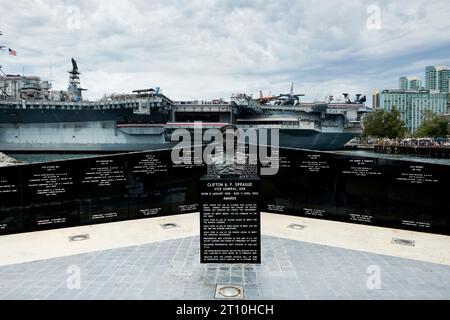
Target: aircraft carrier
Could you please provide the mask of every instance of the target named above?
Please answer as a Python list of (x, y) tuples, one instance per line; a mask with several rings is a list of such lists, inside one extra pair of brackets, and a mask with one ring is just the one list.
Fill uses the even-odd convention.
[(362, 117), (371, 110), (364, 105), (365, 97), (358, 94), (352, 102), (348, 94), (344, 94), (344, 102), (334, 102), (331, 98), (327, 101), (310, 103), (300, 102), (300, 95), (294, 94), (292, 86), (291, 93), (255, 99), (247, 94), (233, 94), (228, 102), (222, 99), (210, 101), (174, 101), (162, 93), (159, 88), (136, 90), (129, 94), (116, 94), (94, 101), (83, 100), (83, 89), (80, 84), (80, 73), (76, 61), (72, 58), (72, 68), (69, 72), (69, 82), (68, 89), (63, 91), (52, 90), (51, 83), (35, 76), (13, 75), (3, 73), (0, 66), (0, 151), (7, 152), (122, 152), (154, 149), (172, 145), (171, 134), (177, 128), (193, 129), (201, 121), (203, 129), (218, 128), (231, 124), (244, 129), (252, 128), (278, 129), (280, 133), (280, 146), (285, 147), (322, 150), (331, 150), (341, 147), (362, 131)]

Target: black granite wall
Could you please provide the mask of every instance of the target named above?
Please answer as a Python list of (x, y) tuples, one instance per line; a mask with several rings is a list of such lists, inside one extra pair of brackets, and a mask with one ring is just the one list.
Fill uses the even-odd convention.
[[(0, 168), (0, 234), (6, 234), (176, 214), (199, 212), (199, 180), (206, 172), (206, 165), (174, 165), (171, 160), (171, 150), (143, 152)], [(450, 235), (450, 165), (436, 164), (341, 155), (336, 153), (285, 149), (280, 149), (280, 170), (276, 176), (261, 176), (261, 210), (268, 212), (412, 230)]]
[(280, 149), (280, 170), (276, 176), (262, 176), (262, 194), (266, 202), (263, 210), (268, 212), (355, 223), (412, 230), (450, 235), (450, 165), (443, 165), (427, 163), (341, 155), (336, 153), (304, 151), (285, 149)]
[(171, 150), (161, 150), (73, 160), (0, 168), (0, 234), (8, 234), (126, 220), (194, 212), (198, 211), (199, 189), (199, 178), (206, 173), (206, 167), (202, 165), (174, 165), (171, 160)]

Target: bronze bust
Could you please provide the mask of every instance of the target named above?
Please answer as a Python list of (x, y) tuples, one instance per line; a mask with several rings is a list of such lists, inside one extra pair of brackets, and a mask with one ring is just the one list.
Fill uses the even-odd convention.
[[(237, 148), (238, 146), (239, 133), (236, 131), (234, 126), (226, 126), (221, 128), (223, 142), (222, 146), (216, 146), (217, 153), (208, 158), (208, 169), (207, 174), (210, 176), (244, 177), (257, 175), (257, 166), (249, 163), (249, 156)], [(226, 134), (229, 129), (234, 129), (234, 134), (233, 153), (226, 149)]]

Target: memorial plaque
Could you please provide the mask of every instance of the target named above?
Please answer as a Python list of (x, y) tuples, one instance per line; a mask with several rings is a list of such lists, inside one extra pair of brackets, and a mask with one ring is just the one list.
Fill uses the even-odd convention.
[(115, 156), (78, 160), (79, 168), (79, 174), (81, 178), (79, 190), (83, 195), (83, 200), (81, 204), (81, 224), (87, 224), (102, 223), (129, 219), (128, 208), (129, 210), (128, 193), (128, 183), (126, 166), (127, 164), (127, 159), (126, 155), (119, 155)]
[(201, 181), (201, 215), (200, 220), (201, 236), (201, 263), (249, 263), (254, 264), (261, 263), (261, 241), (259, 204), (260, 200), (259, 179), (255, 177), (243, 177), (237, 178), (232, 176), (219, 178), (212, 176), (205, 176)]
[(34, 231), (74, 226), (79, 225), (79, 204), (77, 198), (76, 175), (69, 161), (61, 161), (23, 166), (22, 171), (22, 199), (24, 226), (24, 231)]
[(336, 182), (335, 165), (332, 154), (321, 152), (316, 152), (301, 150), (285, 149), (281, 148), (279, 151), (280, 161), (280, 168), (278, 174), (271, 176), (262, 176), (262, 185), (263, 199), (266, 201), (265, 208), (268, 212), (297, 215), (315, 218), (328, 218), (335, 213), (336, 208), (335, 203), (335, 186)]
[[(350, 157), (344, 157), (343, 161), (340, 161), (341, 166), (340, 170), (341, 174), (346, 175), (353, 177), (357, 177), (366, 178), (381, 176), (382, 172), (379, 170), (378, 163), (378, 159), (374, 158)], [(339, 161), (339, 158), (336, 159)]]
[(137, 153), (128, 155), (128, 161), (129, 205), (129, 210), (130, 218), (147, 218), (166, 214), (170, 214), (171, 204), (170, 192), (171, 188), (171, 184), (170, 179), (168, 179), (170, 167), (170, 153), (162, 151), (156, 151), (154, 152)]
[(448, 197), (449, 190), (448, 183), (450, 179), (450, 166), (416, 162), (396, 161), (389, 164), (390, 173), (386, 177), (389, 182), (388, 197), (386, 202), (388, 206), (388, 213), (390, 217), (397, 217), (393, 222), (393, 227), (402, 229), (449, 234), (450, 232), (450, 220), (447, 213), (450, 212), (450, 203), (444, 200)]
[(20, 195), (21, 195), (21, 166), (17, 166), (13, 168), (1, 168), (0, 175), (0, 235), (21, 232), (23, 227), (23, 221), (21, 203)]
[(329, 173), (330, 169), (332, 169), (332, 163), (329, 159), (329, 155), (325, 153), (305, 153), (305, 155), (299, 159), (300, 161), (299, 166), (302, 171), (313, 175), (316, 174), (324, 174)]
[(198, 212), (198, 182), (200, 178), (204, 173), (204, 167), (203, 163), (197, 164), (193, 163), (192, 159), (193, 153), (189, 152), (183, 157), (186, 163), (178, 164), (173, 164), (171, 157), (172, 150), (157, 150), (157, 151), (134, 153), (128, 155), (128, 175), (129, 197), (129, 214), (131, 219), (138, 218), (146, 218), (158, 216)]
[(387, 196), (388, 189), (387, 168), (379, 165), (379, 159), (370, 157), (358, 157), (342, 155), (334, 155), (335, 162), (337, 166), (335, 191), (336, 195), (336, 215), (334, 219), (339, 221), (371, 225), (379, 225), (384, 223), (388, 223), (387, 208), (385, 200)]
[(170, 162), (171, 166), (167, 180), (170, 181), (171, 185), (170, 193), (167, 194), (168, 198), (166, 199), (171, 199), (171, 214), (179, 214), (190, 213), (199, 211), (200, 195), (200, 178), (207, 173), (206, 166), (203, 160), (203, 148), (198, 146), (189, 149), (174, 149), (169, 151), (169, 154), (176, 153), (182, 156), (182, 163), (174, 163), (171, 159)]

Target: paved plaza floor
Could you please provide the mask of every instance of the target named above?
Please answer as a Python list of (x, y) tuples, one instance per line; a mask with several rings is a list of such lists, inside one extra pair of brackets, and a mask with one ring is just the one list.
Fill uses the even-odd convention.
[(450, 299), (450, 266), (318, 244), (264, 235), (262, 239), (262, 265), (203, 265), (199, 263), (199, 236), (192, 236), (125, 247), (84, 253), (29, 262), (0, 266), (0, 299), (200, 299), (209, 300), (214, 299), (216, 285), (229, 284), (244, 286), (244, 299)]

